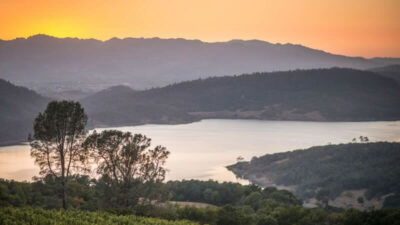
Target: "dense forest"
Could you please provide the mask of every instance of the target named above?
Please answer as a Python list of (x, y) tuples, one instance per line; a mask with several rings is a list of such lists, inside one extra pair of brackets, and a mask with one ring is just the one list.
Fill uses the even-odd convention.
[(295, 193), (303, 199), (317, 198), (319, 194), (326, 194), (327, 201), (333, 200), (346, 191), (351, 190), (366, 190), (358, 201), (366, 201), (375, 198), (384, 198), (383, 207), (400, 207), (400, 164), (398, 163), (400, 159), (400, 143), (394, 143), (378, 142), (376, 143), (355, 143), (312, 147), (308, 149), (274, 154), (269, 154), (259, 157), (255, 157), (249, 162), (240, 162), (227, 167), (238, 176), (248, 179), (263, 186), (268, 185), (281, 185), (290, 187), (294, 187)]
[(367, 71), (334, 68), (332, 69), (302, 70), (268, 73), (258, 73), (229, 77), (220, 77), (184, 82), (161, 88), (157, 88), (144, 91), (134, 91), (120, 86), (112, 88), (86, 98), (81, 101), (87, 110), (93, 124), (103, 126), (131, 125), (149, 123), (177, 123), (188, 122), (205, 118), (237, 118), (279, 120), (345, 121), (396, 120), (400, 118), (400, 85), (393, 80)]

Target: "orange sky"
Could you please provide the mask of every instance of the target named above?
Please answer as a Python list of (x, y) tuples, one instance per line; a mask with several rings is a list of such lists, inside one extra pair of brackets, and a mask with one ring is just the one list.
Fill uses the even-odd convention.
[(25, 37), (39, 33), (62, 37), (96, 38), (104, 40), (114, 37), (155, 37), (170, 38), (179, 37), (191, 39), (200, 39), (204, 41), (224, 41), (234, 39), (259, 39), (271, 42), (290, 43), (300, 44), (334, 53), (356, 56), (363, 56), (368, 57), (379, 56), (400, 57), (400, 0), (0, 0), (0, 39), (13, 39), (17, 37)]

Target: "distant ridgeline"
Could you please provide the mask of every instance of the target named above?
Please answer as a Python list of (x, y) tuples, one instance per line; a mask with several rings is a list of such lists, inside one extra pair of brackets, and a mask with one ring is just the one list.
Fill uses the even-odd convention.
[(390, 78), (384, 77), (372, 72), (347, 69), (333, 68), (331, 69), (299, 70), (285, 72), (257, 73), (246, 75), (210, 78), (184, 82), (160, 88), (156, 88), (143, 91), (134, 91), (127, 87), (117, 86), (100, 92), (82, 100), (92, 122), (98, 126), (107, 126), (130, 125), (149, 123), (184, 123), (206, 118), (232, 118), (249, 119), (282, 120), (333, 121), (357, 121), (400, 120), (400, 84)]
[(340, 207), (354, 207), (362, 209), (388, 207), (400, 207), (400, 143), (376, 142), (378, 143), (357, 143), (312, 147), (308, 149), (274, 154), (268, 154), (261, 157), (255, 157), (249, 162), (240, 162), (227, 167), (239, 177), (247, 179), (257, 184), (264, 186), (276, 185), (293, 190), (298, 196), (312, 203), (318, 199), (318, 193), (324, 192), (330, 200), (329, 205)]
[(259, 71), (282, 71), (300, 69), (342, 67), (360, 69), (368, 69), (400, 63), (400, 58), (373, 58), (351, 57), (333, 54), (299, 45), (287, 44), (275, 44), (258, 40), (237, 40), (209, 43), (196, 40), (148, 38), (129, 38), (121, 39), (115, 38), (105, 41), (91, 39), (59, 38), (43, 35), (36, 35), (28, 38), (19, 38), (12, 40), (0, 40), (0, 77), (36, 90), (43, 94), (51, 94), (56, 90), (72, 88), (74, 90), (90, 90), (98, 91), (112, 84), (127, 84), (137, 89), (141, 89), (164, 86), (175, 82), (179, 82), (212, 76), (230, 75), (248, 73)]

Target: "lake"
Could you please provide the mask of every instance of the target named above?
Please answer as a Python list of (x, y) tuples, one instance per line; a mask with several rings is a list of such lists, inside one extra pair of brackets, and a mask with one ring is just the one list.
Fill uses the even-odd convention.
[[(109, 128), (136, 133), (142, 133), (151, 138), (153, 145), (164, 145), (171, 153), (166, 166), (168, 168), (167, 179), (171, 180), (190, 179), (196, 179), (205, 180), (212, 179), (220, 181), (234, 181), (245, 182), (236, 178), (225, 166), (235, 163), (238, 156), (242, 156), (248, 161), (254, 156), (260, 156), (266, 154), (306, 148), (317, 145), (345, 143), (351, 142), (354, 137), (367, 136), (370, 141), (400, 141), (400, 121), (390, 122), (322, 122), (277, 121), (208, 119), (193, 123), (178, 125), (149, 125)], [(32, 176), (38, 175), (38, 170), (29, 154), (30, 147), (26, 145), (14, 145), (10, 146), (0, 147), (0, 178), (23, 180), (31, 180)], [(100, 131), (104, 129), (96, 129)]]

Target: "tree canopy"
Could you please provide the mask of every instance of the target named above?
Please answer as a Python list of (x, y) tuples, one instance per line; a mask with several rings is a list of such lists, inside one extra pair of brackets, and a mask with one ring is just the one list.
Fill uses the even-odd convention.
[(34, 133), (33, 138), (30, 143), (31, 147), (31, 154), (34, 158), (36, 163), (40, 168), (40, 175), (51, 175), (60, 180), (62, 187), (63, 208), (67, 208), (66, 197), (66, 183), (74, 171), (87, 171), (88, 153), (81, 145), (86, 135), (85, 127), (87, 120), (87, 116), (84, 111), (79, 102), (65, 101), (51, 101), (48, 105), (45, 111), (37, 116), (34, 122)]
[[(87, 138), (83, 145), (86, 150), (90, 152), (97, 165), (97, 173), (102, 176), (106, 186), (113, 187), (113, 193), (117, 192), (122, 193), (128, 193), (127, 197), (115, 194), (122, 197), (116, 201), (116, 205), (126, 207), (135, 205), (141, 197), (142, 202), (149, 199), (152, 192), (153, 185), (162, 182), (165, 178), (166, 170), (164, 166), (169, 153), (164, 146), (157, 146), (153, 149), (149, 148), (152, 140), (141, 134), (135, 134), (133, 135), (129, 132), (123, 132), (115, 130), (106, 130), (100, 133), (95, 132)], [(139, 187), (143, 190), (138, 191)]]

